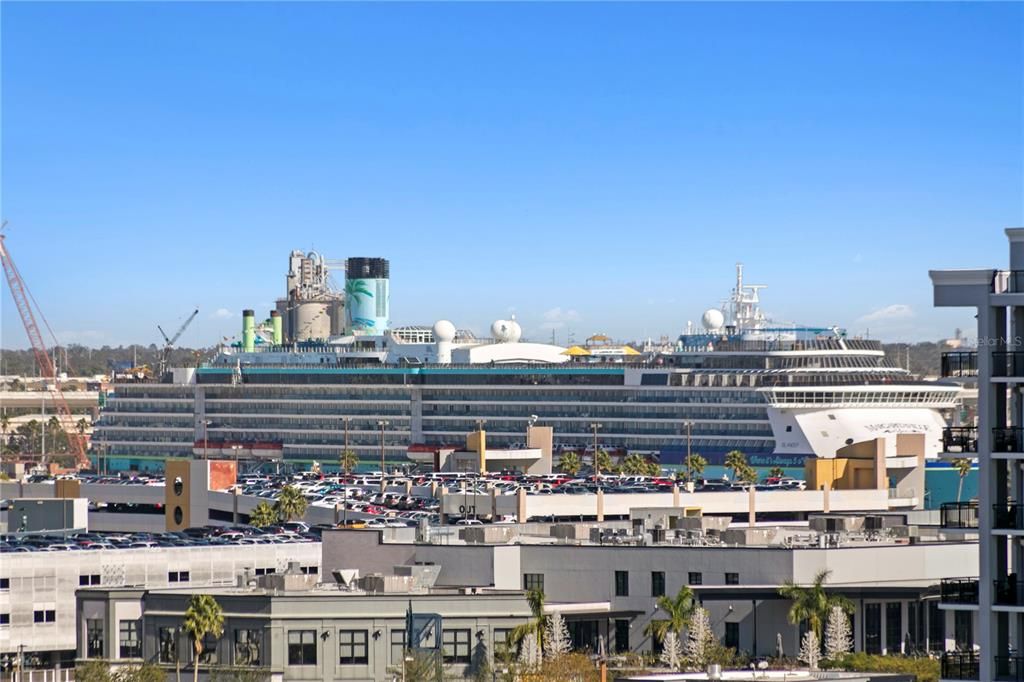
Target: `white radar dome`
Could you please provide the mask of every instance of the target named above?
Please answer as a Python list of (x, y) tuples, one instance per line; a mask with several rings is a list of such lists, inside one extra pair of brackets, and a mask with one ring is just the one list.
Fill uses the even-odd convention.
[(500, 319), (493, 322), (491, 326), (492, 337), (497, 341), (502, 342), (512, 342), (517, 341), (522, 332), (518, 328), (518, 323), (508, 320)]
[(435, 342), (449, 342), (453, 341), (456, 335), (456, 328), (454, 324), (447, 320), (438, 320), (433, 326), (433, 334)]
[(724, 326), (725, 318), (723, 312), (718, 309), (709, 309), (702, 315), (702, 324), (707, 331), (720, 329)]

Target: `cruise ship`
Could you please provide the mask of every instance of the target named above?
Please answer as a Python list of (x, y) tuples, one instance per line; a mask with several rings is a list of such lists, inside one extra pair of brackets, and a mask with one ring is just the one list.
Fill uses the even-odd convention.
[[(553, 426), (556, 449), (586, 449), (596, 441), (611, 452), (644, 452), (665, 465), (681, 465), (689, 448), (715, 466), (732, 450), (741, 450), (756, 467), (796, 467), (809, 457), (834, 457), (838, 448), (885, 434), (924, 433), (929, 458), (940, 451), (944, 412), (957, 408), (960, 388), (956, 385), (915, 380), (907, 371), (887, 365), (880, 342), (848, 337), (844, 330), (772, 323), (760, 310), (760, 286), (744, 284), (742, 266), (737, 266), (735, 285), (725, 305), (704, 312), (699, 326), (691, 325), (673, 342), (656, 347), (617, 345), (600, 336), (571, 347), (526, 341), (516, 320), (496, 320), (489, 338), (480, 338), (444, 319), (425, 326), (391, 327), (389, 265), (385, 259), (368, 257), (329, 262), (317, 253), (291, 253), (285, 295), (262, 323), (246, 309), (240, 339), (221, 347), (213, 359), (197, 367), (175, 368), (159, 380), (117, 383), (108, 395), (92, 439), (94, 452), (125, 467), (154, 468), (167, 457), (209, 456), (266, 457), (309, 467), (315, 461), (329, 469), (347, 447), (376, 469), (382, 452), (391, 466), (408, 466), (410, 453), (464, 443), (467, 433), (484, 426), (491, 447), (520, 447), (529, 423)], [(345, 287), (332, 286), (331, 263), (345, 271)]]

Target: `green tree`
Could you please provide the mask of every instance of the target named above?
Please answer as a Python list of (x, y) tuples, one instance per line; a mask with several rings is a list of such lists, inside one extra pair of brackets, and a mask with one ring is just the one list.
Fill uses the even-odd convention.
[(345, 450), (341, 455), (339, 462), (340, 469), (347, 475), (351, 474), (357, 467), (359, 463), (359, 457), (351, 450)]
[(656, 599), (656, 608), (666, 614), (667, 618), (653, 619), (646, 625), (643, 633), (660, 642), (666, 635), (670, 631), (680, 635), (688, 625), (697, 606), (691, 587), (683, 585), (675, 596), (663, 595)]
[(684, 476), (688, 477), (692, 475), (693, 479), (703, 477), (704, 472), (707, 465), (707, 461), (704, 457), (697, 453), (692, 453), (686, 459), (687, 468), (684, 472)]
[(628, 475), (650, 475), (651, 468), (650, 463), (644, 456), (635, 453), (627, 455), (623, 461), (621, 468), (621, 472)]
[(776, 466), (771, 468), (768, 475), (773, 478), (781, 478), (785, 476), (785, 472), (780, 466)]
[(275, 524), (278, 520), (278, 513), (271, 504), (265, 501), (260, 501), (253, 510), (250, 515), (250, 524), (256, 527), (261, 528)]
[(733, 472), (733, 480), (745, 480), (741, 476), (749, 466), (747, 459), (743, 452), (736, 450), (732, 450), (726, 454), (725, 461), (725, 467)]
[(291, 485), (285, 485), (281, 490), (278, 498), (274, 506), (278, 516), (281, 520), (286, 522), (302, 518), (304, 516), (308, 506), (308, 501), (304, 496), (299, 489)]
[(530, 589), (526, 595), (532, 616), (531, 620), (514, 628), (509, 634), (509, 646), (516, 647), (529, 634), (536, 635), (538, 643), (543, 642), (543, 635), (547, 622), (547, 618), (543, 613), (545, 601), (545, 596), (543, 591), (536, 589)]
[(608, 474), (612, 474), (617, 472), (617, 468), (612, 460), (610, 455), (603, 449), (599, 449), (595, 454), (595, 459), (594, 459), (596, 467), (601, 473)]
[(0, 416), (0, 434), (2, 434), (2, 442), (0, 445), (6, 446), (7, 442), (7, 434), (9, 430), (10, 426), (10, 417), (5, 413)]
[(200, 660), (204, 645), (204, 640), (208, 635), (218, 638), (223, 634), (224, 616), (222, 608), (211, 595), (195, 594), (191, 598), (184, 615), (183, 627), (193, 641), (194, 657), (194, 682), (198, 682)]
[(559, 470), (572, 476), (576, 476), (582, 467), (582, 462), (579, 456), (576, 452), (568, 452), (560, 456)]
[(854, 612), (854, 604), (842, 595), (829, 594), (824, 587), (832, 571), (822, 570), (817, 573), (809, 586), (802, 586), (787, 580), (778, 590), (779, 595), (792, 601), (788, 614), (788, 620), (795, 625), (807, 620), (809, 626), (816, 634), (821, 642), (823, 625), (833, 607), (838, 607), (848, 614)]
[(962, 491), (965, 479), (969, 474), (973, 465), (971, 458), (954, 458), (951, 463), (953, 467), (957, 470), (959, 478), (957, 493), (957, 502), (961, 502)]

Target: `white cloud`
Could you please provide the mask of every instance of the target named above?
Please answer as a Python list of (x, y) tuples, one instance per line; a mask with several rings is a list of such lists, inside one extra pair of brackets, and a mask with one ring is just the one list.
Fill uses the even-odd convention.
[(881, 322), (888, 322), (900, 320), (907, 320), (915, 317), (915, 313), (909, 305), (903, 304), (892, 304), (876, 310), (858, 318), (858, 322), (862, 323)]
[(231, 318), (235, 315), (228, 309), (224, 308), (220, 308), (209, 315), (210, 319), (226, 320)]
[(560, 307), (555, 307), (544, 312), (542, 316), (544, 321), (540, 326), (541, 329), (548, 330), (554, 330), (566, 327), (569, 323), (578, 322), (582, 319), (578, 311), (571, 309), (564, 310)]

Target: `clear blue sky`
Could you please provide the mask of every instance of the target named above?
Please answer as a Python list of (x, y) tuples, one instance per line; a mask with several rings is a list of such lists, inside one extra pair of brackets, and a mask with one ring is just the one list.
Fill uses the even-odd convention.
[[(2, 197), (10, 250), (61, 340), (94, 345), (158, 341), (155, 325), (175, 326), (196, 305), (203, 311), (182, 343), (209, 343), (236, 330), (243, 306), (265, 311), (283, 291), (287, 252), (314, 247), (331, 257), (386, 256), (392, 263), (392, 310), (395, 323), (428, 323), (443, 316), (478, 331), (513, 310), (534, 338), (603, 332), (625, 338), (676, 333), (729, 293), (735, 261), (745, 261), (750, 280), (768, 285), (764, 307), (781, 320), (838, 325), (891, 340), (939, 338), (972, 321), (967, 313), (932, 310), (928, 268), (1001, 266), (1007, 261), (1002, 227), (1024, 224), (1023, 5), (985, 3), (601, 4), (4, 3), (2, 7)], [(2, 344), (23, 348), (28, 344), (4, 284)]]

